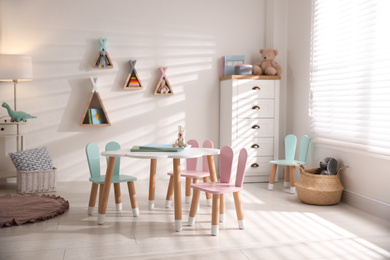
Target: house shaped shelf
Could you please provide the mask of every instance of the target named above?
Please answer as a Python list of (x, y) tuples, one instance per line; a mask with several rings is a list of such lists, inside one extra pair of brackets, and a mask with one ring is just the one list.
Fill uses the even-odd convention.
[(81, 122), (81, 126), (110, 126), (111, 124), (106, 112), (99, 94), (97, 91), (95, 91), (91, 93), (88, 103), (84, 112), (83, 117)]
[(165, 73), (167, 69), (167, 67), (160, 67), (160, 70), (162, 74), (158, 83), (155, 89), (154, 94), (155, 95), (173, 95), (174, 93), (168, 80)]
[(131, 60), (129, 61), (130, 67), (130, 71), (127, 78), (125, 83), (123, 87), (124, 90), (130, 90), (139, 89), (143, 89), (143, 86), (141, 81), (139, 78), (136, 70), (135, 67), (136, 60)]
[(109, 56), (105, 46), (107, 39), (108, 38), (101, 39), (103, 38), (99, 38), (100, 44), (101, 42), (101, 48), (100, 46), (99, 52), (93, 64), (93, 67), (106, 69), (109, 68), (113, 68), (113, 64)]

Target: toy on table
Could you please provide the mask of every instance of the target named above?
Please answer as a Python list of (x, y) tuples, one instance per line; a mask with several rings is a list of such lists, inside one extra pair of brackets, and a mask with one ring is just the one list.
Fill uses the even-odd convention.
[(28, 120), (26, 119), (34, 118), (38, 118), (35, 116), (33, 116), (24, 112), (20, 111), (13, 111), (7, 103), (3, 102), (2, 107), (6, 108), (10, 117), (11, 117), (11, 120), (15, 122), (19, 122), (21, 121), (25, 122)]
[(336, 159), (329, 157), (327, 157), (320, 161), (320, 166), (321, 170), (320, 175), (336, 175), (337, 173), (338, 163)]
[(275, 61), (275, 57), (277, 56), (278, 52), (277, 50), (271, 49), (267, 48), (269, 49), (260, 49), (260, 53), (262, 54), (262, 59), (261, 61), (254, 64), (252, 72), (253, 75), (271, 75), (271, 76), (275, 75), (280, 76), (282, 72), (282, 70), (279, 64)]
[(186, 131), (183, 127), (179, 125), (178, 128), (179, 131), (177, 140), (176, 141), (174, 144), (171, 145), (174, 147), (187, 147), (187, 144), (185, 140), (185, 135)]

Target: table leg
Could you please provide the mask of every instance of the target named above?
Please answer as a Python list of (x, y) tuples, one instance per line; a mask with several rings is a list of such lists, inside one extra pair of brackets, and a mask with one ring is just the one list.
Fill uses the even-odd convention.
[(175, 212), (175, 231), (179, 232), (180, 231), (182, 230), (182, 212), (181, 191), (181, 185), (180, 160), (179, 158), (175, 158), (173, 159), (174, 181), (174, 192)]
[(115, 163), (116, 158), (114, 157), (109, 157), (108, 162), (107, 168), (106, 170), (105, 183), (103, 187), (102, 199), (100, 201), (99, 199), (98, 218), (98, 224), (102, 225), (104, 223), (104, 219), (106, 212), (110, 190)]
[(211, 182), (217, 182), (217, 176), (216, 172), (214, 159), (213, 155), (207, 155), (208, 164), (210, 173)]
[(157, 159), (151, 159), (150, 171), (149, 186), (149, 210), (152, 210), (154, 207), (155, 193), (156, 177)]

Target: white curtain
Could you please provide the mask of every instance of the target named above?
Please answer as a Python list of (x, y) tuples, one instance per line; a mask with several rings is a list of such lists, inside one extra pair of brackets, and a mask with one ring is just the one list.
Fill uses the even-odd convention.
[(315, 137), (344, 143), (348, 145), (353, 144), (356, 148), (380, 154), (390, 155), (390, 0), (314, 0), (313, 7), (311, 66), (311, 84), (310, 113), (312, 120), (312, 128)]

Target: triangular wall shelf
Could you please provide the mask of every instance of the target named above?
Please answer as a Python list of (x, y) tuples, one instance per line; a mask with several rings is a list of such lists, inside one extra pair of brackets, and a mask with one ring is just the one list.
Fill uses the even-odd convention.
[(168, 80), (165, 73), (166, 73), (167, 67), (160, 67), (160, 70), (162, 74), (158, 83), (155, 89), (154, 94), (155, 95), (173, 95), (174, 93)]
[(111, 124), (103, 104), (99, 94), (96, 89), (96, 87), (95, 83), (91, 77), (92, 85), (93, 83), (94, 87), (93, 91), (91, 94), (87, 105), (82, 118), (81, 125), (82, 126), (110, 126)]
[(113, 65), (111, 60), (105, 47), (105, 45), (107, 38), (104, 39), (100, 38), (101, 47), (97, 56), (93, 64), (93, 67), (100, 68), (104, 68), (102, 69), (109, 68), (113, 68)]
[(131, 60), (129, 61), (130, 67), (130, 71), (127, 78), (125, 83), (123, 87), (123, 89), (127, 90), (142, 89), (143, 89), (143, 87), (142, 83), (139, 78), (136, 70), (135, 67), (136, 60)]

